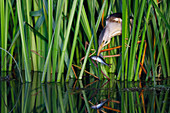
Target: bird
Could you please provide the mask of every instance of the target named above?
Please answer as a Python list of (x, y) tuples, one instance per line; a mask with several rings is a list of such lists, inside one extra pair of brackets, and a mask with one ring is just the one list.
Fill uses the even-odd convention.
[[(100, 54), (100, 52), (102, 48), (110, 43), (112, 37), (119, 35), (123, 34), (122, 33), (122, 13), (114, 13), (110, 15), (106, 18), (106, 25), (102, 31), (101, 32), (99, 36), (98, 44), (99, 44), (97, 56), (101, 55)], [(133, 17), (131, 16), (130, 16), (130, 21), (131, 25), (133, 21)], [(130, 25), (130, 29), (131, 31), (131, 27)]]

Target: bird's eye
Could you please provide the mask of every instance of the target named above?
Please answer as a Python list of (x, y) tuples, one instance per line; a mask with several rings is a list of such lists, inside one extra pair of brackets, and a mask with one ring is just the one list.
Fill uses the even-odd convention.
[(105, 41), (105, 43), (106, 45), (108, 41)]

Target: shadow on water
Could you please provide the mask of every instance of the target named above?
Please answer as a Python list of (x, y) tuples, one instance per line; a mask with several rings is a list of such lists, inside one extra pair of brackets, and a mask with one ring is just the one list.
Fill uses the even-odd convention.
[(170, 79), (162, 80), (158, 81), (156, 86), (153, 85), (153, 82), (121, 82), (113, 80), (108, 81), (106, 80), (101, 81), (93, 79), (88, 80), (86, 79), (76, 81), (72, 79), (67, 83), (52, 83), (40, 84), (42, 73), (35, 72), (33, 75), (33, 83), (26, 83), (22, 84), (18, 81), (20, 80), (12, 79), (9, 80), (3, 79), (0, 80), (0, 100), (1, 112), (5, 113), (6, 112), (12, 112), (16, 113), (23, 112), (21, 113), (38, 112), (42, 113), (45, 112), (51, 113), (52, 112), (65, 113), (65, 112), (69, 113), (100, 112), (115, 112), (128, 113), (132, 112), (147, 113), (157, 112), (168, 113), (170, 112), (170, 92), (169, 94), (170, 86)]

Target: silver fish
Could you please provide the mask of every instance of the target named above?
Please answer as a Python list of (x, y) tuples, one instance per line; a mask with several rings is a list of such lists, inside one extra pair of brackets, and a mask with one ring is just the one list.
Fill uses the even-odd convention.
[(103, 105), (110, 99), (106, 99), (106, 100), (96, 105), (91, 106), (92, 109), (99, 109), (103, 107)]
[(89, 57), (93, 60), (94, 60), (108, 66), (109, 68), (111, 64), (107, 64), (104, 59), (100, 56), (93, 56)]

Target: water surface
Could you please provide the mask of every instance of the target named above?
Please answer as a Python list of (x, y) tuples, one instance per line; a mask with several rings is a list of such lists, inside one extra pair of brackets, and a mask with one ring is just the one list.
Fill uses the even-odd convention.
[[(102, 80), (89, 79), (85, 78), (82, 80), (76, 80), (72, 79), (67, 83), (61, 82), (63, 83), (50, 83), (40, 84), (42, 73), (33, 73), (33, 83), (27, 83), (21, 84), (19, 80), (14, 79), (6, 80), (1, 80), (0, 85), (1, 89), (0, 90), (1, 112), (27, 113), (34, 112), (47, 113), (45, 112), (53, 113), (51, 112), (60, 113), (64, 112), (71, 113), (80, 113), (91, 112), (93, 113), (98, 111), (103, 112), (115, 112), (128, 113), (133, 112), (146, 113), (144, 112), (151, 113), (170, 113), (170, 92), (169, 94), (170, 86), (170, 79), (160, 80), (158, 78), (155, 86), (152, 81), (150, 82), (122, 82), (114, 80)], [(92, 106), (99, 105), (106, 100), (109, 99), (98, 109), (93, 109)]]

